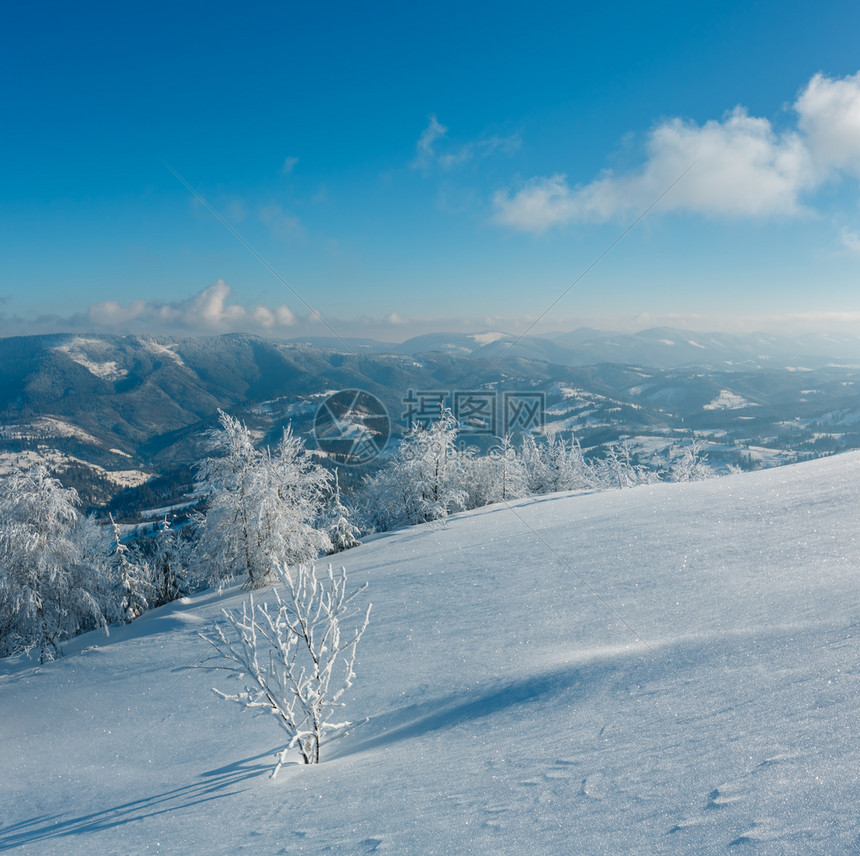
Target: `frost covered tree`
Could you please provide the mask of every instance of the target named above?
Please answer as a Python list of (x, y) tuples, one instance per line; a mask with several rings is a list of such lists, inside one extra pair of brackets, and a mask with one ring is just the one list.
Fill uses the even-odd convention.
[(491, 452), (496, 464), (496, 496), (502, 501), (523, 497), (527, 495), (528, 491), (527, 475), (525, 466), (512, 441), (510, 435), (505, 435)]
[(126, 623), (130, 623), (147, 611), (149, 607), (144, 591), (146, 584), (147, 569), (141, 564), (134, 562), (130, 559), (128, 546), (123, 543), (120, 529), (113, 516), (109, 515), (114, 541), (113, 554), (118, 576), (121, 593), (121, 608), (122, 620)]
[(256, 512), (255, 520), (258, 532), (258, 547), (268, 562), (295, 564), (314, 561), (319, 555), (330, 551), (331, 544), (323, 526), (325, 509), (330, 493), (331, 474), (319, 464), (314, 454), (306, 449), (303, 441), (288, 428), (283, 433), (281, 440), (274, 450), (266, 450), (254, 481), (252, 495)]
[(487, 455), (468, 457), (461, 460), (463, 472), (463, 486), (466, 493), (465, 508), (475, 508), (528, 495), (528, 490), (526, 469), (511, 440), (510, 436), (506, 435), (500, 439)]
[(458, 426), (450, 410), (443, 410), (439, 420), (428, 428), (416, 424), (406, 435), (395, 453), (382, 469), (365, 483), (366, 515), (371, 528), (383, 530), (430, 521), (445, 520), (450, 513), (464, 508), (467, 496), (464, 484), (466, 454), (457, 449)]
[(252, 530), (253, 507), (251, 497), (251, 486), (254, 471), (263, 454), (255, 448), (250, 432), (242, 422), (219, 410), (220, 428), (211, 430), (207, 435), (209, 455), (199, 466), (199, 472), (204, 488), (209, 494), (208, 508), (204, 518), (200, 521), (198, 558), (202, 558), (209, 567), (208, 576), (215, 581), (238, 573), (241, 564), (248, 579), (253, 581), (255, 569), (252, 546), (254, 541)]
[(25, 471), (17, 469), (0, 481), (0, 632), (0, 656), (38, 648), (41, 662), (54, 659), (60, 652), (61, 641), (78, 633), (99, 626), (106, 628), (105, 605), (97, 598), (99, 587), (91, 558), (80, 536), (78, 507), (80, 503), (76, 491), (62, 486), (41, 464)]
[[(124, 620), (122, 609), (122, 587), (117, 571), (116, 556), (114, 550), (114, 540), (107, 527), (98, 521), (94, 515), (85, 516), (80, 515), (73, 535), (80, 551), (82, 574), (86, 589), (98, 604), (103, 618), (107, 625), (122, 624)], [(92, 619), (86, 619), (81, 625), (78, 632), (93, 629), (101, 624), (100, 620), (94, 623)], [(133, 564), (135, 559), (131, 558)]]
[(461, 460), (462, 476), (462, 483), (465, 493), (463, 505), (464, 509), (472, 509), (484, 506), (500, 500), (498, 485), (498, 461), (490, 454), (485, 456), (471, 455)]
[(713, 470), (704, 459), (704, 446), (697, 438), (692, 437), (689, 443), (682, 447), (679, 452), (675, 452), (671, 462), (669, 477), (671, 481), (680, 482), (701, 480), (713, 477), (715, 474)]
[(457, 450), (458, 427), (452, 412), (447, 409), (442, 412), (439, 420), (426, 429), (419, 426), (410, 433), (406, 453), (409, 471), (413, 478), (419, 511), (424, 520), (444, 520), (450, 512), (463, 509), (465, 501), (465, 491), (463, 487), (463, 463), (464, 453)]
[(555, 491), (557, 479), (553, 467), (548, 459), (545, 444), (539, 444), (533, 434), (524, 434), (520, 452), (520, 457), (525, 475), (525, 487), (529, 495), (539, 495)]
[(231, 693), (213, 689), (221, 697), (238, 703), (248, 710), (274, 714), (290, 740), (280, 752), (272, 777), (276, 776), (291, 749), (297, 748), (304, 764), (319, 763), (321, 744), (327, 737), (341, 735), (352, 723), (335, 720), (335, 712), (345, 704), (340, 699), (353, 682), (357, 646), (368, 624), (371, 605), (362, 611), (352, 603), (366, 588), (366, 584), (349, 594), (345, 569), (335, 574), (329, 564), (327, 575), (318, 575), (315, 565), (299, 565), (292, 568), (284, 564), (276, 566), (277, 584), (272, 590), (274, 604), (258, 601), (251, 593), (239, 612), (223, 611), (227, 625), (216, 625), (213, 634), (200, 634), (217, 652), (216, 663), (209, 662), (203, 667), (227, 671), (246, 682), (245, 688)]
[(559, 434), (552, 434), (547, 437), (545, 442), (540, 443), (531, 435), (524, 436), (521, 454), (522, 464), (525, 474), (526, 485), (530, 494), (542, 494), (560, 491), (586, 489), (600, 486), (601, 478), (595, 467), (586, 460), (578, 440), (573, 436), (569, 441)]
[(550, 438), (547, 450), (547, 456), (550, 466), (555, 471), (556, 490), (579, 490), (598, 487), (600, 480), (593, 467), (586, 459), (577, 438), (573, 436), (568, 440), (559, 435)]
[(361, 545), (358, 539), (359, 528), (352, 523), (350, 512), (343, 503), (341, 499), (338, 475), (335, 471), (334, 484), (334, 492), (329, 515), (330, 521), (327, 532), (332, 545), (331, 553), (335, 553)]
[(201, 463), (200, 472), (210, 498), (200, 528), (198, 560), (208, 565), (210, 579), (222, 580), (231, 576), (242, 576), (250, 587), (264, 586), (274, 564), (307, 562), (332, 549), (328, 536), (318, 525), (329, 491), (330, 474), (322, 468), (300, 440), (287, 428), (275, 449), (256, 450), (246, 425), (221, 411), (220, 428), (210, 433), (210, 449), (217, 453)]
[(606, 488), (614, 487), (621, 489), (644, 484), (652, 484), (659, 480), (659, 475), (654, 471), (636, 461), (635, 456), (629, 442), (625, 441), (611, 444), (606, 448), (605, 456), (596, 469), (597, 474)]
[(151, 561), (151, 583), (153, 590), (153, 603), (157, 606), (171, 602), (191, 592), (194, 587), (187, 570), (188, 565), (187, 542), (182, 539), (179, 531), (173, 526), (169, 517), (165, 516), (160, 525), (155, 538), (154, 550)]

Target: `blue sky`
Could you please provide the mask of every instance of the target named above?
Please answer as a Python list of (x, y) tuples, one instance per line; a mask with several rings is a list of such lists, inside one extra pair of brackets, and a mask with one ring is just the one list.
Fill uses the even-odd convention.
[(631, 224), (636, 224), (539, 322), (535, 331), (591, 326), (629, 330), (664, 324), (702, 329), (826, 329), (860, 331), (860, 7), (850, 2), (620, 3), (602, 10), (561, 3), (307, 4), (143, 3), (44, 3), (5, 8), (0, 36), (4, 89), (0, 168), (0, 334), (58, 330), (187, 333), (247, 330), (281, 336), (364, 335), (393, 340), (439, 329), (523, 331)]

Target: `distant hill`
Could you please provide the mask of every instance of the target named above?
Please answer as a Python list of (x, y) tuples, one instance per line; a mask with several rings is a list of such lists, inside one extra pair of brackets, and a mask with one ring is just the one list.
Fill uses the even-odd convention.
[(653, 328), (633, 334), (604, 333), (590, 328), (580, 328), (572, 332), (550, 336), (516, 336), (500, 333), (452, 334), (436, 333), (414, 338), (394, 347), (398, 352), (415, 354), (437, 352), (472, 356), (492, 360), (502, 355), (544, 360), (566, 366), (579, 366), (610, 362), (666, 369), (700, 366), (712, 369), (735, 370), (766, 368), (822, 368), (836, 362), (860, 365), (860, 336), (813, 334), (789, 337), (764, 334), (704, 334), (670, 328)]
[[(465, 437), (485, 450), (506, 429), (504, 393), (541, 394), (546, 433), (574, 433), (586, 449), (630, 437), (648, 454), (694, 431), (707, 438), (720, 461), (750, 466), (796, 459), (860, 445), (860, 377), (848, 358), (855, 340), (816, 336), (796, 339), (702, 335), (661, 328), (621, 337), (584, 328), (552, 339), (531, 336), (521, 339), (496, 331), (471, 334), (431, 334), (396, 345), (360, 340), (345, 343), (328, 340), (287, 342), (243, 334), (193, 338), (148, 336), (58, 335), (0, 338), (0, 467), (42, 459), (79, 488), (90, 506), (102, 506), (124, 488), (133, 489), (153, 476), (182, 472), (202, 456), (201, 436), (215, 424), (219, 407), (243, 418), (262, 443), (274, 443), (287, 423), (310, 438), (316, 411), (329, 392), (357, 388), (378, 397), (389, 414), (395, 439), (406, 428), (410, 393), (431, 392), (455, 409), (474, 391), (492, 401), (495, 417), (491, 430)], [(170, 502), (169, 490), (159, 499)]]

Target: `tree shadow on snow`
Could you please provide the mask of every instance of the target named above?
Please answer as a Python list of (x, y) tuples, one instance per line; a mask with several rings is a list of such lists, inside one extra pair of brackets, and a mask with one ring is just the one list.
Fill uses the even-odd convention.
[[(200, 774), (200, 781), (160, 793), (127, 802), (99, 811), (72, 817), (65, 814), (41, 815), (6, 826), (0, 826), (0, 852), (46, 840), (81, 834), (99, 832), (166, 813), (189, 809), (204, 803), (233, 796), (244, 791), (248, 787), (237, 787), (241, 783), (271, 772), (276, 749)], [(266, 763), (257, 763), (265, 757)]]
[[(376, 749), (401, 741), (423, 736), (431, 732), (467, 724), (479, 719), (501, 713), (509, 709), (539, 701), (544, 701), (547, 696), (565, 694), (569, 702), (582, 699), (590, 688), (595, 687), (612, 667), (608, 664), (577, 664), (501, 684), (497, 683), (487, 690), (471, 689), (408, 706), (371, 718), (354, 735), (355, 740), (350, 745), (342, 747), (328, 757), (342, 757)], [(577, 690), (571, 697), (570, 690)]]

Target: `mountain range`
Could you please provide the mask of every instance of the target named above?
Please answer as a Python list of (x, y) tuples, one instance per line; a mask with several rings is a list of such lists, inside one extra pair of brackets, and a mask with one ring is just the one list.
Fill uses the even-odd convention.
[(328, 394), (341, 390), (358, 389), (377, 397), (389, 415), (394, 442), (403, 433), (416, 396), (427, 391), (454, 409), (472, 392), (492, 401), (495, 417), (485, 432), (464, 430), (463, 438), (485, 449), (506, 429), (503, 395), (522, 393), (540, 396), (545, 433), (574, 432), (585, 449), (595, 449), (626, 436), (642, 454), (653, 454), (693, 432), (707, 441), (716, 464), (767, 465), (860, 446), (860, 339), (817, 335), (797, 338), (698, 334), (663, 328), (625, 336), (583, 329), (551, 338), (494, 333), (432, 334), (394, 345), (364, 340), (275, 340), (244, 334), (182, 338), (64, 334), (0, 339), (0, 468), (41, 459), (81, 491), (89, 507), (100, 507), (123, 490), (140, 490), (158, 476), (188, 481), (189, 466), (205, 453), (204, 434), (216, 424), (219, 407), (242, 418), (262, 443), (274, 443), (287, 423), (312, 440), (315, 415)]
[(652, 328), (630, 334), (602, 332), (592, 328), (583, 327), (573, 331), (545, 336), (528, 335), (518, 336), (506, 333), (487, 331), (469, 334), (455, 333), (432, 333), (412, 338), (396, 346), (367, 339), (337, 339), (330, 337), (294, 340), (326, 348), (342, 348), (349, 346), (358, 352), (415, 354), (440, 353), (490, 360), (511, 357), (540, 360), (566, 366), (581, 366), (607, 362), (633, 364), (665, 369), (698, 366), (716, 369), (748, 369), (796, 367), (821, 368), (836, 362), (853, 365), (860, 364), (860, 336), (815, 333), (793, 336), (781, 336), (763, 333), (737, 334), (693, 332), (671, 328)]

